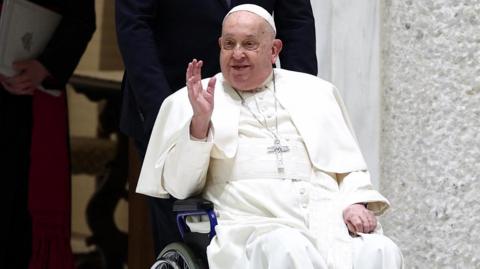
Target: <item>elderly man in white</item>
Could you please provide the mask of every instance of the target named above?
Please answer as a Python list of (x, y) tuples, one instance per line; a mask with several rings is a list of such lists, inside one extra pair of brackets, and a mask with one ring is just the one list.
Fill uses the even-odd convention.
[(282, 42), (275, 38), (275, 27), (272, 16), (260, 7), (253, 5), (240, 5), (229, 12), (225, 18), (219, 43), (221, 48), (220, 60), (222, 72), (209, 79), (201, 80), (202, 61), (193, 60), (188, 66), (186, 74), (187, 86), (165, 100), (158, 115), (140, 175), (137, 192), (158, 197), (172, 196), (181, 199), (200, 193), (214, 203), (219, 222), (216, 233), (207, 250), (209, 269), (237, 268), (242, 269), (374, 268), (394, 269), (403, 267), (403, 260), (398, 247), (387, 237), (383, 236), (375, 215), (381, 215), (389, 205), (387, 200), (372, 187), (365, 163), (356, 141), (342, 102), (336, 88), (331, 84), (311, 75), (272, 68), (282, 47)]

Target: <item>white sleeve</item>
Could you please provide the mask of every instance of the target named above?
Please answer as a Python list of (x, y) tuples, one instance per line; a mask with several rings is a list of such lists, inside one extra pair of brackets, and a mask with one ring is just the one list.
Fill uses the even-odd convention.
[(212, 130), (209, 130), (209, 136), (207, 141), (203, 141), (193, 140), (190, 135), (189, 128), (190, 124), (187, 124), (181, 134), (174, 146), (168, 151), (163, 170), (162, 179), (163, 186), (168, 193), (178, 199), (184, 199), (199, 193), (204, 187), (206, 180), (206, 176), (209, 164), (211, 150), (213, 145), (212, 138)]
[(339, 181), (339, 187), (342, 199), (342, 208), (344, 209), (348, 206), (352, 204), (359, 203), (368, 203), (368, 209), (372, 211), (377, 215), (381, 215), (389, 206), (388, 200), (377, 191), (373, 187), (370, 180), (370, 174), (366, 171), (354, 171), (356, 172), (351, 172)]

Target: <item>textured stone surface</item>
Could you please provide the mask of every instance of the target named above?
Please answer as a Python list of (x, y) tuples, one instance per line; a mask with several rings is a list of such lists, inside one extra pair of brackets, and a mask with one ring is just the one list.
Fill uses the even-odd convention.
[(402, 249), (408, 268), (480, 268), (480, 1), (410, 0), (385, 0), (382, 9), (382, 74), (383, 89), (382, 120), (382, 171), (381, 190), (392, 202), (393, 208), (382, 221), (387, 234), (393, 238)]

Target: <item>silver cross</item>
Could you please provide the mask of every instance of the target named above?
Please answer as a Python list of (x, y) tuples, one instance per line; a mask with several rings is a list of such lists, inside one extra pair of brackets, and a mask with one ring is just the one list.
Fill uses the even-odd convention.
[(268, 153), (274, 153), (276, 154), (277, 164), (277, 168), (280, 173), (284, 172), (283, 154), (282, 153), (290, 151), (288, 146), (283, 146), (278, 138), (274, 140), (274, 145), (267, 148), (268, 149)]
[(275, 138), (274, 145), (267, 148), (268, 149), (268, 153), (277, 153), (275, 154), (286, 152), (288, 152), (290, 147), (281, 145), (280, 140), (276, 139)]

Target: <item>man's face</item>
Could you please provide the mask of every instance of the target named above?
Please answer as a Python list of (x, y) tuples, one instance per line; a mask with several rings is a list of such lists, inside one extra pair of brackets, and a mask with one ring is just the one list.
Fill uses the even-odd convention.
[(219, 40), (221, 50), (220, 57), (221, 70), (226, 80), (236, 89), (242, 91), (246, 91), (254, 89), (260, 86), (264, 82), (271, 72), (273, 63), (275, 62), (281, 47), (281, 41), (273, 39), (273, 31), (264, 19), (253, 13), (245, 11), (239, 11), (229, 15), (225, 20), (222, 31), (222, 35)]

